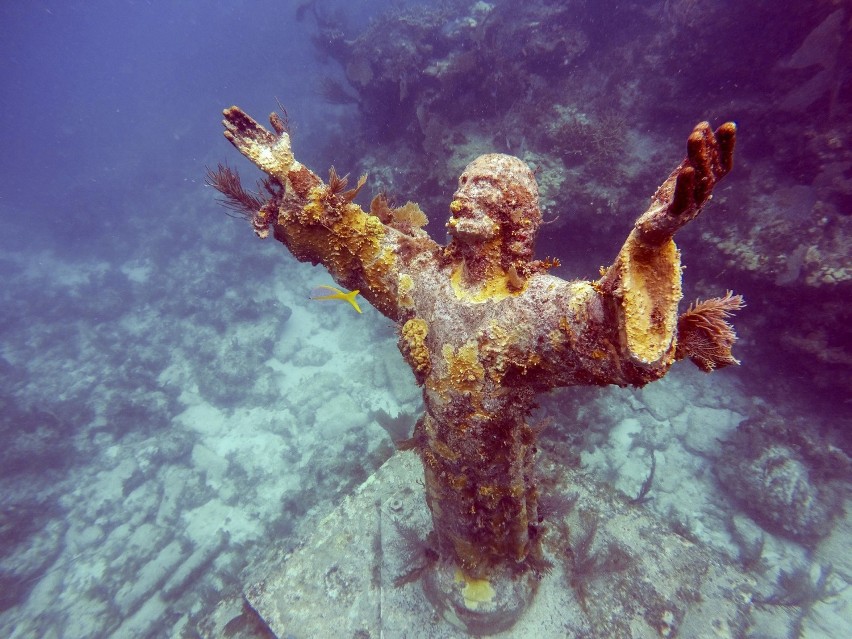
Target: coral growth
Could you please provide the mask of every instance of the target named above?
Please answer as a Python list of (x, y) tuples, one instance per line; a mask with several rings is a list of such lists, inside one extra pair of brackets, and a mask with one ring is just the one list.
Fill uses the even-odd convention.
[(547, 126), (550, 148), (568, 164), (587, 163), (591, 168), (612, 167), (617, 166), (616, 161), (625, 151), (628, 130), (626, 120), (618, 111), (605, 111), (596, 116), (590, 116), (570, 106), (556, 105), (554, 109), (555, 118), (549, 122)]
[(599, 523), (595, 515), (581, 510), (580, 517), (583, 523), (583, 528), (572, 535), (567, 529), (562, 532), (571, 539), (565, 559), (570, 586), (574, 591), (582, 608), (586, 610), (590, 583), (596, 579), (611, 573), (625, 571), (631, 566), (632, 557), (612, 541), (595, 549), (595, 542)]
[(743, 298), (728, 291), (725, 297), (701, 301), (697, 300), (677, 320), (678, 343), (675, 358), (680, 359), (688, 357), (702, 370), (707, 372), (730, 365), (739, 363), (730, 352), (737, 337), (732, 325), (727, 320), (733, 313), (744, 306)]
[(842, 512), (843, 486), (852, 476), (852, 459), (830, 439), (819, 433), (813, 424), (801, 419), (787, 419), (771, 412), (745, 420), (725, 445), (724, 463), (716, 466), (716, 472), (723, 486), (743, 507), (746, 511), (772, 532), (786, 536), (811, 546), (828, 533), (835, 518)]

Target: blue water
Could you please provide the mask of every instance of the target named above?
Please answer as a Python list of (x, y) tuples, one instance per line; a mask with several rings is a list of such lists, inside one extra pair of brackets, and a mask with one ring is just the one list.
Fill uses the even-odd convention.
[[(739, 562), (743, 546), (720, 518), (733, 512), (771, 547), (772, 563), (756, 576), (765, 601), (793, 570), (831, 568), (830, 586), (782, 625), (800, 636), (842, 636), (843, 625), (814, 622), (848, 608), (849, 565), (837, 565), (832, 549), (842, 542), (850, 472), (850, 246), (852, 87), (848, 3), (706, 2), (531, 2), (512, 10), (512, 2), (156, 2), (5, 2), (0, 9), (1, 96), (0, 214), (0, 635), (17, 637), (162, 636), (191, 631), (221, 599), (238, 594), (265, 553), (294, 545), (308, 518), (327, 511), (393, 453), (381, 415), (399, 416), (409, 427), (421, 410), (419, 391), (395, 349), (394, 325), (371, 308), (358, 318), (347, 304), (310, 301), (314, 286), (334, 284), (322, 270), (297, 263), (273, 239), (261, 244), (243, 221), (229, 218), (204, 180), (206, 169), (227, 161), (251, 186), (260, 175), (222, 138), (221, 109), (236, 104), (260, 121), (283, 105), (298, 159), (323, 178), (332, 164), (342, 173), (371, 174), (360, 203), (384, 189), (398, 205), (417, 200), (430, 217), (429, 233), (443, 244), (444, 223), (458, 174), (480, 152), (511, 152), (537, 168), (545, 219), (537, 255), (560, 257), (559, 277), (592, 279), (612, 258), (654, 190), (683, 157), (686, 137), (698, 121), (736, 121), (740, 130), (735, 167), (701, 217), (677, 237), (685, 258), (685, 303), (735, 290), (748, 304), (737, 320), (739, 367), (700, 377), (687, 361), (660, 388), (634, 397), (656, 421), (633, 422), (617, 389), (548, 399), (553, 414), (595, 416), (586, 433), (555, 431), (571, 441), (577, 461), (632, 498), (647, 472), (647, 451), (671, 448), (671, 472), (715, 504), (695, 517), (703, 544)], [(795, 525), (784, 524), (783, 502), (774, 502), (754, 483), (739, 487), (731, 475), (767, 472), (760, 452), (776, 445), (794, 471), (782, 476), (821, 504)], [(657, 516), (682, 523), (688, 504), (672, 493), (646, 505)], [(692, 425), (717, 434), (702, 441), (675, 431), (688, 419), (710, 419), (718, 407), (720, 422)], [(750, 459), (724, 460), (722, 440), (758, 449)], [(420, 7), (448, 12), (444, 20), (399, 18)], [(665, 394), (707, 398), (695, 413)], [(191, 560), (200, 564), (178, 584), (168, 579)], [(758, 614), (752, 636), (774, 636)], [(349, 97), (329, 99), (329, 78)], [(624, 447), (623, 432), (641, 443)]]

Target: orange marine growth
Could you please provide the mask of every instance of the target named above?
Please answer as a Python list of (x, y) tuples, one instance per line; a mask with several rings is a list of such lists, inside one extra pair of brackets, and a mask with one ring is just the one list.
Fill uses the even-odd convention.
[(740, 364), (733, 356), (731, 350), (737, 338), (734, 328), (727, 320), (734, 312), (743, 308), (745, 304), (741, 295), (733, 295), (732, 291), (727, 291), (726, 296), (722, 298), (715, 298), (702, 301), (696, 300), (678, 319), (678, 341), (676, 353), (676, 359), (688, 358), (703, 371), (708, 372), (731, 365)]

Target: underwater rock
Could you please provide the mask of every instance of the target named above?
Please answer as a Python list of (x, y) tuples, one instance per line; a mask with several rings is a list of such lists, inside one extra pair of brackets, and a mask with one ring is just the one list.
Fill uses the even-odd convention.
[(5, 476), (28, 473), (39, 473), (49, 469), (63, 469), (72, 463), (74, 456), (68, 449), (67, 440), (64, 431), (66, 427), (55, 414), (49, 411), (33, 409), (25, 410), (16, 406), (11, 402), (0, 401), (3, 410), (0, 416), (0, 434), (4, 443), (0, 450), (0, 475)]
[(820, 565), (831, 566), (833, 572), (848, 583), (852, 583), (852, 555), (849, 551), (849, 541), (852, 537), (852, 509), (847, 507), (851, 504), (847, 502), (844, 514), (838, 521), (828, 536), (822, 541), (814, 554), (815, 561)]
[[(38, 583), (37, 579), (56, 559), (62, 547), (61, 542), (67, 526), (61, 519), (52, 519), (44, 523), (44, 519), (37, 509), (40, 504), (22, 504), (19, 508), (5, 508), (0, 513), (0, 535), (3, 551), (0, 555), (0, 613), (26, 600), (32, 588)], [(31, 534), (20, 534), (21, 522), (31, 518), (43, 526)]]
[(641, 399), (643, 406), (656, 420), (663, 421), (677, 415), (681, 414), (687, 406), (687, 399), (682, 393), (672, 392), (669, 387), (661, 385), (650, 385), (636, 391), (636, 395)]
[(840, 449), (809, 434), (810, 428), (805, 424), (787, 422), (775, 415), (750, 418), (743, 422), (732, 437), (723, 443), (725, 452), (715, 467), (717, 476), (724, 487), (749, 515), (771, 532), (811, 545), (828, 534), (841, 509), (843, 494), (841, 479), (849, 479), (850, 459)]
[(705, 457), (717, 455), (720, 447), (719, 440), (732, 432), (743, 418), (740, 414), (729, 410), (695, 406), (692, 406), (672, 420), (672, 422), (685, 448), (692, 453)]
[(332, 357), (332, 352), (320, 346), (311, 344), (302, 344), (289, 360), (289, 364), (300, 367), (319, 367), (324, 365), (330, 361)]
[(756, 459), (746, 460), (742, 463), (719, 468), (719, 477), (733, 489), (733, 473), (739, 481), (737, 492), (740, 498), (755, 508), (760, 518), (785, 534), (801, 540), (822, 536), (827, 533), (831, 518), (830, 507), (821, 500), (819, 488), (812, 483), (806, 466), (795, 458), (795, 453), (789, 448), (778, 446), (765, 449)]
[[(204, 335), (201, 331), (197, 333), (199, 359), (196, 375), (199, 392), (206, 399), (217, 406), (229, 408), (237, 405), (240, 401), (249, 396), (260, 399), (269, 397), (269, 381), (261, 379), (267, 370), (264, 364), (268, 352), (272, 351), (279, 333), (279, 327), (274, 323), (267, 324), (252, 324), (230, 330), (227, 336), (228, 344), (223, 347), (211, 339), (203, 339)], [(218, 375), (211, 375), (210, 370), (216, 370)]]

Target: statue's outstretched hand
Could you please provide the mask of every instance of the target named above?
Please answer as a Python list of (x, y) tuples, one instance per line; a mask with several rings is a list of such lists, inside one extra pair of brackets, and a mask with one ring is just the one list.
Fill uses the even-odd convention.
[(737, 126), (732, 122), (723, 123), (714, 133), (706, 121), (695, 126), (688, 139), (687, 146), (688, 156), (659, 188), (652, 198), (651, 206), (636, 222), (636, 229), (642, 242), (649, 245), (659, 244), (671, 238), (677, 230), (696, 217), (705, 203), (709, 200), (716, 183), (732, 169)]
[(288, 172), (295, 161), (291, 149), (290, 138), (280, 117), (274, 113), (270, 116), (270, 121), (276, 133), (268, 131), (238, 107), (232, 106), (223, 111), (224, 118), (223, 123), (225, 128), (224, 135), (240, 153), (269, 175), (278, 178), (282, 183), (286, 181)]

